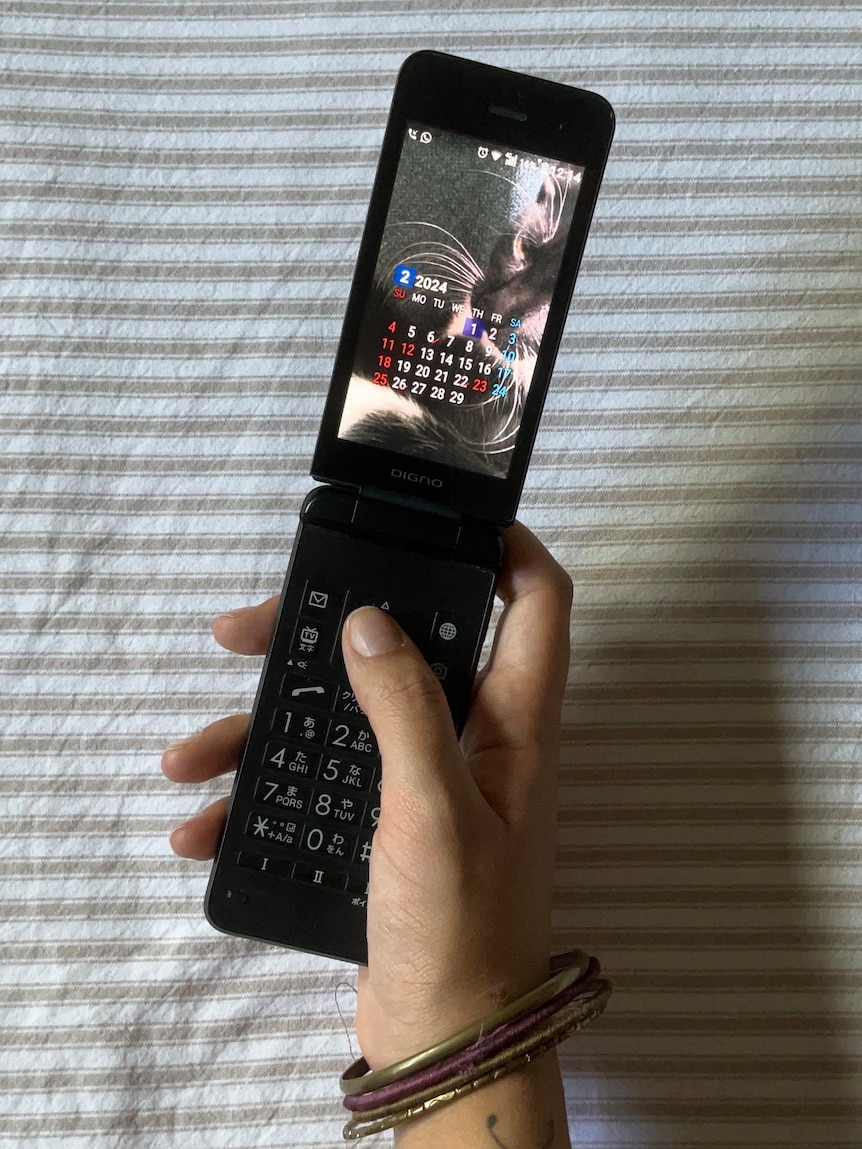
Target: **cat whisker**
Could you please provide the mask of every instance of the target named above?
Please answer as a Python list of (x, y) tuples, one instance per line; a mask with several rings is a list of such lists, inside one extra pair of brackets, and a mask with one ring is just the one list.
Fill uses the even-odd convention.
[(554, 212), (553, 218), (547, 218), (546, 240), (550, 241), (557, 232), (560, 224), (567, 194), (567, 188), (560, 185), (559, 181), (554, 178), (551, 207)]
[(531, 203), (532, 199), (519, 183), (499, 172), (488, 172), (484, 174), (503, 181), (513, 187), (525, 202), (527, 204)]
[(436, 266), (449, 268), (467, 283), (472, 283), (478, 278), (482, 278), (480, 271), (477, 275), (475, 266), (464, 261), (460, 253), (455, 250), (443, 247), (436, 249), (412, 250), (411, 255), (418, 259), (426, 259), (434, 262)]
[(447, 236), (452, 240), (458, 249), (462, 252), (465, 259), (475, 270), (477, 276), (481, 276), (481, 269), (467, 247), (454, 235), (449, 231), (435, 224), (430, 223), (426, 221), (406, 221), (395, 226), (399, 227), (422, 228), (431, 228), (442, 233)]
[(455, 287), (465, 292), (470, 290), (475, 284), (477, 279), (473, 265), (466, 263), (461, 252), (441, 244), (430, 248), (424, 248), (419, 245), (413, 245), (402, 250), (397, 257), (397, 262), (390, 270), (394, 273), (394, 267), (401, 263), (414, 261), (421, 262), (427, 271), (438, 271), (453, 282)]

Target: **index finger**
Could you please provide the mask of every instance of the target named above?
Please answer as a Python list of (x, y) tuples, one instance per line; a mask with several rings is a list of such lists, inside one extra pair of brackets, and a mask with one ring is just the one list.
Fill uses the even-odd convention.
[(217, 642), (225, 648), (236, 653), (251, 655), (259, 655), (267, 652), (275, 623), (279, 601), (279, 597), (275, 596), (257, 606), (239, 608), (219, 616), (213, 622), (213, 634)]
[(503, 532), (505, 545), (504, 561), (497, 592), (504, 604), (494, 638), (492, 652), (474, 700), (464, 740), (465, 751), (472, 755), (505, 743), (514, 749), (530, 747), (540, 750), (556, 745), (570, 658), (569, 627), (572, 597), (572, 580), (529, 529), (518, 522)]

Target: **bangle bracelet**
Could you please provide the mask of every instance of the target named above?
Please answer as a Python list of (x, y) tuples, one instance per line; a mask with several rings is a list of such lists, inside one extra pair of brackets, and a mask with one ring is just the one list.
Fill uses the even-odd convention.
[(396, 1103), (413, 1094), (435, 1087), (455, 1076), (472, 1076), (478, 1067), (502, 1052), (513, 1048), (525, 1037), (538, 1030), (573, 1001), (583, 998), (600, 973), (600, 965), (596, 959), (591, 959), (587, 973), (541, 1006), (494, 1028), (492, 1032), (484, 1034), (465, 1048), (403, 1078), (365, 1093), (346, 1097), (342, 1100), (346, 1109), (360, 1113)]
[(596, 981), (581, 995), (566, 1005), (552, 1021), (538, 1027), (514, 1045), (502, 1051), (476, 1068), (454, 1076), (439, 1085), (373, 1111), (353, 1115), (343, 1130), (344, 1140), (353, 1141), (393, 1128), (405, 1122), (425, 1115), (522, 1068), (582, 1028), (603, 1011), (612, 992), (612, 983), (601, 979)]
[(589, 969), (591, 959), (581, 951), (571, 951), (551, 959), (552, 976), (540, 986), (507, 1005), (472, 1023), (450, 1038), (385, 1068), (372, 1072), (364, 1058), (359, 1058), (345, 1071), (340, 1080), (342, 1093), (351, 1096), (372, 1092), (426, 1069), (463, 1050), (485, 1034), (529, 1012), (539, 1008), (576, 982), (582, 979)]

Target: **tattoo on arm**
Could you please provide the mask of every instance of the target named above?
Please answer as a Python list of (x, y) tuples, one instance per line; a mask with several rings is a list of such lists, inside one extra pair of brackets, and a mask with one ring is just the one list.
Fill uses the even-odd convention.
[[(498, 1119), (496, 1114), (490, 1114), (487, 1119), (486, 1126), (491, 1138), (496, 1146), (500, 1149), (511, 1149), (511, 1147), (501, 1140), (494, 1131)], [(546, 1132), (546, 1138), (537, 1149), (552, 1149), (555, 1131), (554, 1123), (552, 1119), (548, 1124)]]

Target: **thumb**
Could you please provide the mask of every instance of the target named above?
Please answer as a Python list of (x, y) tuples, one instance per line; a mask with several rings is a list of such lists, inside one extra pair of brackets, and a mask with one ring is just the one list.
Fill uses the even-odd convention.
[(384, 787), (413, 792), (425, 798), (439, 797), (441, 789), (454, 797), (465, 785), (467, 771), (446, 699), (440, 683), (414, 644), (389, 614), (367, 605), (356, 610), (345, 621), (342, 644), (345, 666), (358, 702), (371, 725), (380, 748)]

